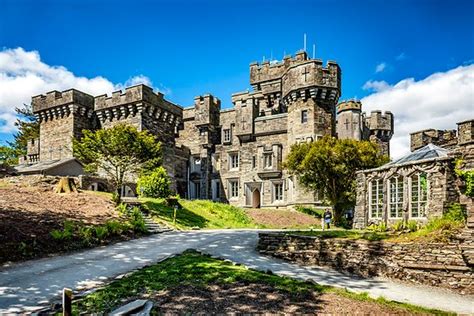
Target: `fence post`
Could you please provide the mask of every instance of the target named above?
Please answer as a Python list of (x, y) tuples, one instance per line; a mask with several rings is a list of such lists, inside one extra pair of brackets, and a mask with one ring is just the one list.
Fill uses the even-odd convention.
[(71, 316), (72, 314), (72, 290), (67, 288), (64, 288), (63, 291), (63, 298), (62, 302), (63, 312), (63, 316)]

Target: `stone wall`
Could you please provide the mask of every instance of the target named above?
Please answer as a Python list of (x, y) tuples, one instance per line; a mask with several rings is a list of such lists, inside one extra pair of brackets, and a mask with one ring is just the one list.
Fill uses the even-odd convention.
[(307, 265), (314, 265), (327, 266), (343, 272), (347, 272), (366, 277), (380, 276), (402, 280), (406, 282), (422, 284), (451, 289), (462, 294), (474, 294), (474, 268), (468, 265), (463, 257), (460, 245), (454, 243), (446, 244), (432, 243), (428, 244), (412, 243), (399, 243), (380, 241), (374, 241), (339, 239), (321, 239), (316, 237), (289, 235), (281, 233), (260, 233), (257, 249), (260, 253), (277, 257)]

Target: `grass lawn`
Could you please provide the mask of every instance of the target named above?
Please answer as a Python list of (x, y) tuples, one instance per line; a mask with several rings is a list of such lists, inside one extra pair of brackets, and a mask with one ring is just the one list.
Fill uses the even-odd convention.
[[(343, 290), (256, 271), (203, 255), (191, 250), (152, 266), (144, 268), (130, 275), (115, 281), (78, 301), (73, 304), (74, 314), (83, 313), (107, 312), (134, 299), (145, 298), (156, 302), (153, 314), (170, 311), (166, 306), (170, 305), (171, 311), (187, 314), (210, 311), (215, 312), (230, 311), (242, 311), (246, 304), (253, 304), (251, 312), (283, 312), (286, 303), (297, 309), (292, 311), (344, 312), (348, 313), (357, 312), (377, 314), (399, 313), (447, 314), (439, 311), (426, 309), (406, 304), (392, 302), (382, 299), (373, 300), (366, 294), (356, 294)], [(230, 291), (239, 295), (226, 296), (221, 290)], [(190, 293), (191, 297), (185, 295), (184, 300), (180, 296), (183, 292)], [(258, 310), (262, 304), (266, 305), (265, 309)], [(265, 296), (260, 295), (263, 290)]]
[(174, 209), (166, 204), (165, 199), (141, 198), (144, 206), (157, 221), (173, 226), (178, 229), (205, 228), (211, 229), (228, 228), (261, 228), (264, 226), (255, 224), (247, 215), (244, 210), (227, 204), (214, 202), (206, 200), (188, 200), (180, 199), (179, 202), (181, 206), (177, 211), (176, 223), (173, 223), (173, 217)]

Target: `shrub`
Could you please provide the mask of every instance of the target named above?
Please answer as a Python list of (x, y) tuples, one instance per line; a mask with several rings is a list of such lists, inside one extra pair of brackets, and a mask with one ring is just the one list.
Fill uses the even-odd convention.
[(121, 204), (117, 205), (116, 209), (119, 214), (123, 215), (127, 215), (128, 213), (128, 212), (126, 204), (120, 203)]
[(88, 244), (90, 244), (93, 238), (93, 227), (89, 226), (80, 226), (78, 230), (79, 237), (82, 239), (83, 243)]
[(409, 220), (406, 226), (407, 226), (407, 228), (410, 232), (414, 232), (418, 230), (418, 225), (417, 221), (413, 220)]
[(442, 215), (444, 219), (456, 222), (460, 222), (464, 223), (466, 221), (467, 215), (466, 210), (458, 203), (452, 203), (448, 208), (447, 212)]
[(378, 224), (373, 224), (368, 227), (368, 230), (370, 230), (374, 232), (386, 232), (387, 230), (387, 224), (386, 226), (385, 222), (381, 222)]
[(105, 225), (108, 231), (111, 235), (120, 235), (122, 232), (124, 227), (123, 227), (124, 225), (118, 221), (114, 220), (109, 220), (111, 221), (107, 221)]
[(392, 230), (396, 232), (400, 232), (404, 230), (405, 228), (405, 224), (403, 220), (400, 220), (398, 221), (394, 224), (393, 224), (391, 228), (392, 228)]
[(98, 239), (99, 240), (103, 240), (109, 233), (109, 232), (106, 226), (98, 226), (94, 228), (95, 230), (95, 234)]
[(131, 212), (130, 215), (130, 223), (132, 227), (132, 229), (136, 232), (145, 233), (148, 231), (147, 230), (143, 216), (141, 212), (138, 207), (134, 207)]
[(50, 232), (50, 235), (56, 240), (67, 240), (71, 239), (74, 233), (75, 224), (71, 221), (65, 221), (64, 223), (64, 227), (61, 231), (56, 229)]
[(170, 189), (170, 179), (166, 171), (163, 167), (159, 167), (150, 173), (140, 176), (137, 183), (137, 193), (142, 197), (161, 198), (165, 198), (169, 196), (171, 192)]

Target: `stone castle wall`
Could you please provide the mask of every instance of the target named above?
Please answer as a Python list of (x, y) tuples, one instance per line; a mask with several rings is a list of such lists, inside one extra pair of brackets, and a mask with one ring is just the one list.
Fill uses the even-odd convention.
[(412, 243), (400, 243), (380, 241), (351, 240), (345, 239), (321, 239), (316, 237), (289, 235), (281, 233), (260, 233), (257, 249), (260, 253), (273, 256), (305, 265), (314, 265), (327, 266), (337, 270), (367, 277), (381, 276), (400, 280), (407, 282), (446, 288), (464, 294), (474, 294), (474, 270), (464, 259), (460, 245), (455, 243), (447, 244), (432, 243), (428, 244)]

